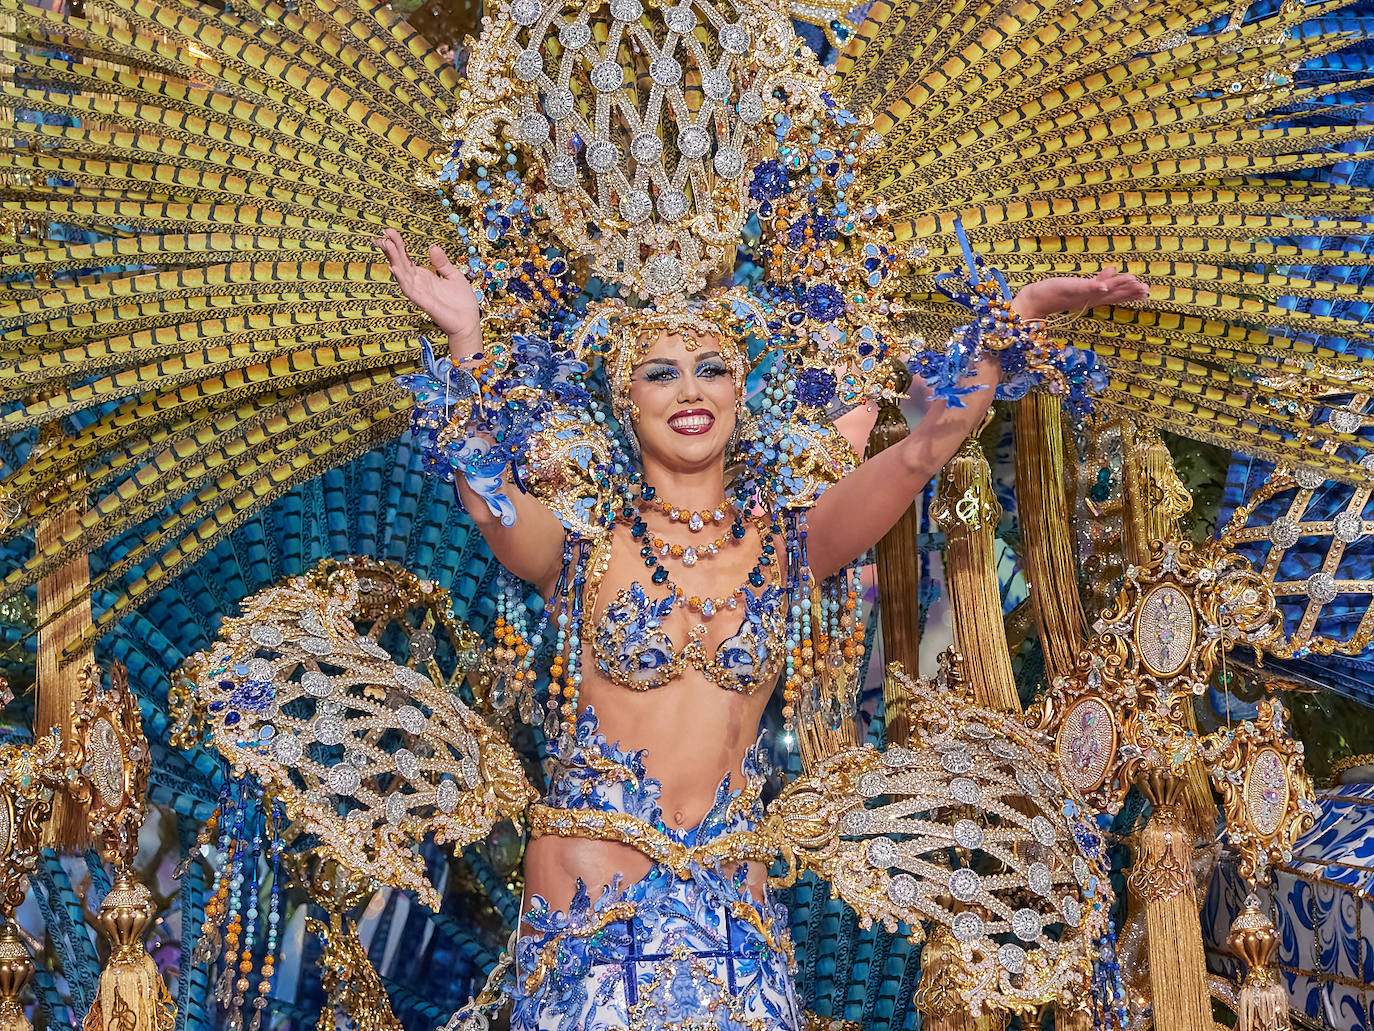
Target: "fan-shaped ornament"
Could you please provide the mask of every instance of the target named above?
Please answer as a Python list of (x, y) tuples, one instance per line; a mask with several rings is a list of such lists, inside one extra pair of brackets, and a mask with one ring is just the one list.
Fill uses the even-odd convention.
[[(457, 696), (458, 686), (477, 657), (469, 631), (448, 619), (448, 593), (391, 565), (360, 559), (347, 566), (328, 561), (312, 573), (248, 598), (238, 618), (226, 620), (216, 647), (189, 660), (185, 671), (194, 685), (178, 719), (185, 730), (199, 723), (216, 748), (239, 772), (253, 775), (332, 859), (385, 883), (412, 890), (436, 910), (440, 901), (413, 846), (430, 832), (438, 842), (462, 846), (486, 834), (499, 819), (519, 814), (534, 796), (515, 751)], [(457, 667), (449, 677), (440, 666), (436, 637), (443, 638), (444, 656)], [(392, 657), (404, 649), (410, 652), (407, 663)]]
[(822, 760), (815, 770), (789, 785), (769, 809), (770, 821), (790, 847), (789, 858), (798, 866), (817, 871), (856, 912), (865, 926), (876, 920), (892, 931), (902, 922), (919, 935), (931, 923), (945, 926), (956, 943), (959, 992), (970, 1012), (1029, 1011), (1081, 991), (1088, 981), (1096, 940), (1106, 932), (1110, 890), (1106, 875), (1104, 843), (1079, 794), (1064, 779), (1043, 738), (1006, 714), (978, 707), (938, 683), (913, 681), (896, 667), (892, 670), (914, 703), (911, 747), (853, 748)]
[(576, 253), (592, 255), (592, 272), (655, 296), (678, 296), (704, 288), (708, 276), (732, 264), (748, 205), (748, 171), (757, 163), (761, 124), (779, 108), (773, 90), (788, 79), (787, 71), (797, 45), (786, 10), (755, 1), (725, 6), (704, 0), (647, 0), (651, 13), (640, 0), (593, 0), (591, 4), (554, 0), (518, 0), (498, 8), (472, 60), (466, 92), (475, 112), (453, 127), (454, 144), (472, 161), (499, 165), (505, 141), (522, 151), (542, 185), (537, 198), (562, 242)]

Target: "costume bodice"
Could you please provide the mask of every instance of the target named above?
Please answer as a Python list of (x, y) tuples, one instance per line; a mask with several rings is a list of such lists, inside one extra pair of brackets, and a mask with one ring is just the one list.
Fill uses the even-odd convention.
[[(689, 668), (697, 669), (721, 688), (751, 694), (761, 686), (770, 687), (782, 667), (786, 614), (786, 596), (776, 582), (753, 590), (747, 586), (729, 600), (729, 608), (743, 612), (735, 632), (712, 651), (704, 640), (706, 622), (697, 623), (680, 652), (663, 626), (679, 600), (673, 592), (660, 599), (650, 599), (642, 583), (636, 580), (620, 591), (598, 619), (590, 639), (599, 671), (616, 684), (636, 690), (648, 690), (668, 684)], [(590, 582), (584, 611), (594, 612), (599, 580)], [(598, 546), (609, 548), (609, 540)]]

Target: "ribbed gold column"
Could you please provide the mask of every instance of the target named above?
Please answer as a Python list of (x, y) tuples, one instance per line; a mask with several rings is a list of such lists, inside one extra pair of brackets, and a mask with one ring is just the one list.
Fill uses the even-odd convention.
[[(876, 545), (876, 570), (885, 665), (897, 661), (912, 678), (918, 674), (920, 636), (919, 615), (920, 562), (918, 545), (919, 517), (913, 503)], [(895, 403), (883, 401), (868, 440), (867, 455), (871, 456), (907, 438), (909, 428), (904, 415)], [(884, 694), (886, 739), (891, 744), (904, 744), (910, 735), (905, 690), (891, 675), (884, 679)]]
[(1060, 400), (1052, 395), (1033, 393), (1011, 407), (1015, 435), (1015, 480), (1019, 523), (1032, 602), (1038, 624), (1048, 679), (1071, 675), (1087, 637), (1087, 621), (1081, 604), (1074, 553), (1073, 523), (1065, 486), (1068, 465), (1065, 454)]

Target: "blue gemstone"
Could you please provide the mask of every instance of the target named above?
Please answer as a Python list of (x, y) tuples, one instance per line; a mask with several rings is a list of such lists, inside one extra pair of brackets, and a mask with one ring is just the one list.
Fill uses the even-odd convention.
[(224, 718), (224, 722), (226, 726), (233, 726), (239, 723), (241, 719), (240, 713), (233, 711), (229, 711)]
[(659, 567), (652, 573), (652, 581), (656, 584), (661, 584), (667, 580), (668, 574), (666, 568)]

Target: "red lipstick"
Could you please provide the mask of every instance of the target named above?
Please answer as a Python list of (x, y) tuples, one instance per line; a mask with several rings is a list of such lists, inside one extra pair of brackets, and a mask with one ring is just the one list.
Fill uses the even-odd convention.
[(702, 409), (691, 409), (676, 413), (668, 419), (668, 424), (675, 432), (686, 435), (699, 435), (709, 432), (714, 424), (715, 418), (709, 411)]

